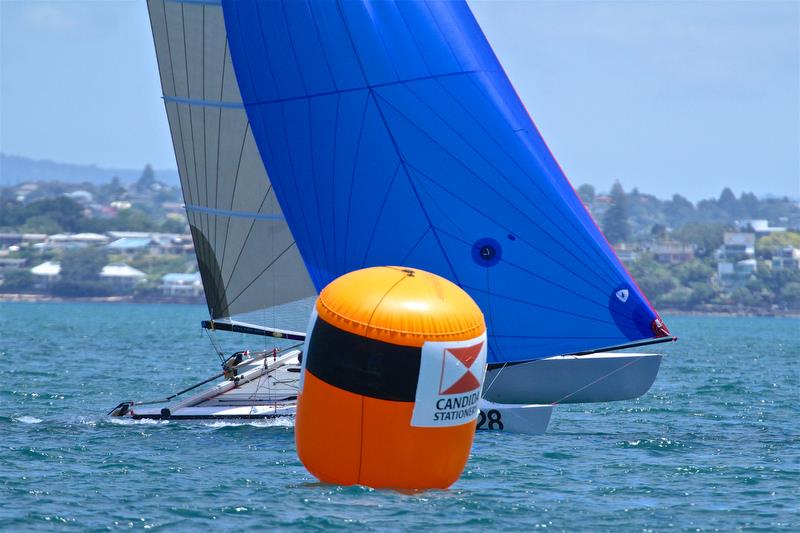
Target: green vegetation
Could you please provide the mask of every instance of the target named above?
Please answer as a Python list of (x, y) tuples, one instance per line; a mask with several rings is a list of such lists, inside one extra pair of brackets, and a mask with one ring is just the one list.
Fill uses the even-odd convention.
[(63, 297), (82, 296), (104, 296), (112, 294), (114, 291), (112, 286), (100, 278), (100, 273), (108, 261), (108, 255), (103, 249), (93, 248), (85, 248), (65, 252), (60, 262), (61, 266), (60, 280), (52, 285), (51, 291), (54, 295)]
[(619, 182), (615, 182), (611, 191), (611, 205), (605, 213), (603, 219), (603, 226), (605, 234), (610, 243), (616, 244), (629, 241), (631, 232), (630, 227), (628, 208), (628, 198)]
[[(686, 310), (719, 311), (799, 311), (800, 270), (772, 268), (771, 260), (781, 249), (790, 246), (800, 249), (800, 232), (790, 230), (759, 237), (756, 242), (757, 270), (746, 279), (732, 286), (722, 286), (717, 275), (717, 252), (723, 244), (724, 232), (751, 231), (742, 220), (766, 219), (770, 226), (800, 228), (800, 208), (797, 202), (784, 198), (759, 199), (750, 193), (743, 193), (738, 199), (728, 187), (722, 191), (719, 198), (700, 201), (696, 206), (680, 195), (664, 200), (634, 190), (626, 194), (616, 182), (609, 196), (598, 195), (590, 185), (578, 187), (578, 193), (596, 218), (603, 221), (603, 231), (613, 244), (623, 243), (638, 251), (638, 256), (626, 264), (639, 285), (656, 307)], [(652, 251), (664, 242), (674, 242), (691, 246), (693, 260), (673, 263), (657, 261)], [(635, 230), (626, 233), (626, 225)]]
[[(577, 187), (577, 193), (617, 249), (625, 252), (626, 265), (655, 307), (684, 310), (751, 312), (800, 312), (800, 268), (783, 268), (783, 259), (772, 260), (787, 247), (800, 248), (800, 207), (798, 202), (785, 198), (759, 198), (747, 192), (738, 197), (729, 189), (724, 189), (718, 198), (703, 200), (695, 204), (678, 194), (663, 200), (636, 190), (626, 192), (618, 181), (607, 195), (586, 184)], [(137, 182), (125, 187), (116, 177), (106, 184), (31, 183), (11, 188), (0, 188), (0, 232), (45, 234), (123, 231), (186, 233), (189, 225), (177, 209), (180, 199), (180, 189), (159, 183), (148, 165)], [(110, 262), (123, 262), (147, 274), (147, 283), (135, 286), (137, 294), (157, 294), (161, 277), (168, 272), (192, 272), (197, 268), (194, 256), (169, 247), (155, 252), (148, 247), (111, 256), (96, 247), (65, 251), (56, 247), (37, 248), (26, 244), (13, 250), (0, 248), (0, 255), (27, 260), (26, 269), (4, 271), (1, 291), (24, 292), (36, 287), (63, 296), (112, 294), (113, 287), (98, 276), (102, 267)], [(756, 270), (724, 285), (719, 279), (717, 254), (727, 231), (749, 231), (744, 220), (765, 219), (770, 226), (790, 229), (759, 237), (755, 243)], [(27, 269), (48, 260), (61, 261), (61, 275), (59, 281), (36, 279)], [(677, 249), (677, 256), (658, 252), (660, 248)]]

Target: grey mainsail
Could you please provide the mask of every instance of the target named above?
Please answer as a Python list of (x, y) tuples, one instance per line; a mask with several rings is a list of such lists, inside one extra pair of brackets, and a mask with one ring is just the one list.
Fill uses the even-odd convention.
[(314, 295), (315, 291), (276, 198), (252, 134), (232, 65), (221, 6), (210, 2), (179, 2), (167, 0), (147, 0), (165, 104), (189, 222), (211, 319), (246, 316), (247, 323), (273, 326), (260, 310), (299, 300)]

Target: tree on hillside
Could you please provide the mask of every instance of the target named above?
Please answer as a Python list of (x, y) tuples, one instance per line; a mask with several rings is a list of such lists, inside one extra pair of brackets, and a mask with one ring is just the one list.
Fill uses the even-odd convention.
[(664, 202), (664, 213), (670, 227), (679, 227), (694, 220), (695, 214), (695, 209), (694, 204), (684, 197), (679, 194), (674, 194), (671, 200)]
[(735, 195), (729, 187), (725, 187), (721, 193), (719, 198), (717, 201), (718, 206), (730, 215), (735, 217), (738, 216), (738, 203)]
[(158, 230), (158, 225), (152, 216), (148, 216), (147, 214), (136, 208), (129, 208), (119, 212), (116, 217), (108, 221), (109, 230), (128, 231), (154, 231)]
[(24, 233), (41, 233), (50, 235), (63, 232), (63, 229), (58, 222), (48, 215), (35, 215), (26, 219), (25, 223), (19, 227), (19, 230)]
[(105, 266), (108, 260), (107, 254), (104, 250), (96, 248), (83, 248), (66, 252), (61, 261), (61, 278), (65, 281), (98, 281), (103, 267)]
[(81, 223), (83, 218), (83, 207), (72, 199), (62, 196), (61, 197), (39, 200), (31, 203), (22, 207), (19, 214), (25, 222), (34, 217), (47, 217), (56, 223), (60, 231), (76, 232), (81, 230)]
[(657, 223), (651, 226), (650, 234), (653, 238), (660, 239), (664, 239), (667, 234), (667, 228), (663, 224)]
[(595, 189), (592, 185), (588, 184), (584, 184), (578, 187), (577, 192), (580, 198), (585, 205), (588, 205), (594, 202), (596, 193)]
[(789, 282), (784, 286), (782, 291), (779, 296), (780, 302), (790, 308), (796, 309), (800, 309), (800, 282)]
[(759, 199), (752, 193), (742, 193), (739, 199), (739, 213), (745, 218), (759, 218)]
[(791, 231), (779, 232), (770, 234), (759, 239), (756, 243), (756, 251), (758, 256), (764, 258), (770, 258), (784, 247), (791, 246), (800, 249), (800, 233)]
[(630, 236), (630, 227), (628, 217), (628, 208), (627, 197), (620, 183), (616, 181), (611, 190), (611, 205), (606, 212), (603, 218), (603, 229), (606, 236), (611, 243), (619, 243), (629, 240)]
[(150, 190), (152, 186), (155, 182), (155, 174), (150, 164), (147, 164), (144, 169), (140, 178), (136, 181), (135, 186), (136, 190), (143, 191)]
[(723, 224), (715, 223), (710, 224), (702, 223), (690, 223), (673, 232), (673, 237), (679, 241), (688, 244), (694, 244), (696, 247), (695, 253), (698, 257), (703, 258), (711, 257), (714, 253), (723, 243), (723, 237), (727, 227)]
[(101, 279), (100, 274), (108, 259), (107, 253), (103, 249), (93, 248), (84, 248), (67, 252), (61, 259), (61, 279), (50, 287), (54, 295), (66, 297), (97, 296), (104, 296), (113, 293), (111, 285)]

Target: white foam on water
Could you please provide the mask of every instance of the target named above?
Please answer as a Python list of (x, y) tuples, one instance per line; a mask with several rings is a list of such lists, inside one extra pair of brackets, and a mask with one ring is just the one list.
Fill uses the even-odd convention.
[(216, 429), (216, 428), (231, 427), (248, 426), (264, 428), (267, 427), (294, 427), (294, 419), (291, 417), (279, 417), (274, 419), (251, 421), (247, 420), (237, 421), (218, 421), (206, 423), (202, 425)]
[(156, 425), (169, 424), (169, 420), (145, 419), (134, 419), (126, 417), (111, 417), (107, 420), (114, 424), (121, 425)]
[(31, 416), (29, 416), (25, 415), (27, 416), (15, 417), (12, 419), (16, 421), (27, 424), (37, 424), (42, 422), (44, 420)]

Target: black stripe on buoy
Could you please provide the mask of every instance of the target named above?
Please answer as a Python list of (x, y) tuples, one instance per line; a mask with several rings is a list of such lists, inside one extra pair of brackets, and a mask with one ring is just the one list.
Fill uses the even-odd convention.
[(318, 317), (312, 332), (309, 346), (306, 352), (306, 370), (323, 381), (333, 386), (353, 393), (384, 400), (411, 402), (415, 401), (417, 384), (420, 368), (421, 348), (397, 345), (364, 337), (339, 329)]

